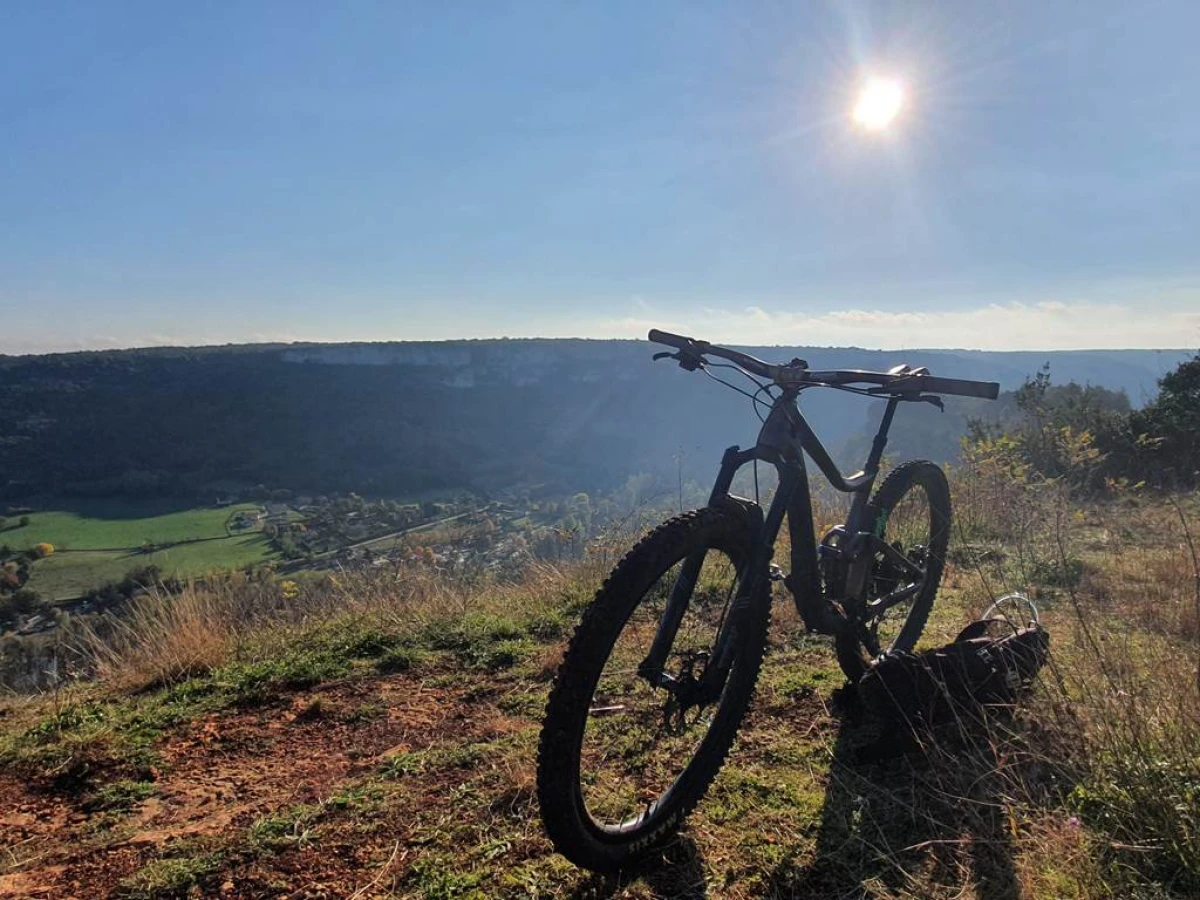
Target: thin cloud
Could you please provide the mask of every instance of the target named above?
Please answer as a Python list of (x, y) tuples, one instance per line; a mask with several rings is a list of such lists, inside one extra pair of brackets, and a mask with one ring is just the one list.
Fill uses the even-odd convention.
[(674, 329), (707, 339), (729, 343), (772, 345), (858, 346), (877, 348), (914, 347), (1013, 350), (1151, 348), (1186, 348), (1200, 345), (1200, 313), (1191, 309), (1155, 309), (1153, 305), (1139, 306), (1110, 303), (1071, 303), (1047, 301), (1035, 303), (991, 303), (970, 309), (891, 311), (872, 309), (849, 309), (810, 314), (753, 306), (737, 310), (703, 309), (685, 319), (677, 311), (659, 318), (629, 317), (600, 324), (599, 330), (616, 337), (643, 337), (650, 327)]

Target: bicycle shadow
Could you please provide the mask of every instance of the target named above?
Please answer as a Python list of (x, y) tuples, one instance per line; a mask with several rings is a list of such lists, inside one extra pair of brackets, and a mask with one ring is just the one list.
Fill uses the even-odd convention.
[(794, 858), (782, 861), (767, 877), (761, 893), (767, 897), (842, 898), (874, 896), (885, 894), (960, 896), (966, 881), (981, 900), (1019, 900), (1021, 895), (1008, 812), (996, 795), (996, 744), (988, 741), (985, 725), (980, 734), (966, 728), (957, 734), (925, 734), (918, 736), (888, 730), (868, 719), (843, 718), (832, 751), (832, 759), (813, 855), (801, 863)]
[[(1005, 769), (1003, 755), (1012, 749), (1012, 722), (988, 714), (958, 727), (910, 737), (863, 716), (844, 715), (836, 735), (814, 851), (779, 862), (754, 889), (756, 897), (842, 900), (884, 895), (927, 896), (961, 896), (966, 888), (981, 900), (1017, 900), (1021, 897), (1009, 812), (1000, 799), (1012, 782), (1004, 782), (997, 773)], [(696, 900), (707, 897), (705, 859), (693, 840), (685, 834), (636, 868), (609, 875), (591, 875), (568, 895), (573, 900), (608, 900), (640, 881), (660, 900)]]
[(642, 882), (652, 890), (650, 896), (662, 900), (700, 900), (707, 897), (704, 859), (694, 841), (685, 834), (671, 842), (661, 853), (651, 857), (636, 867), (611, 874), (592, 874), (568, 895), (572, 900), (605, 900), (615, 896), (636, 882)]

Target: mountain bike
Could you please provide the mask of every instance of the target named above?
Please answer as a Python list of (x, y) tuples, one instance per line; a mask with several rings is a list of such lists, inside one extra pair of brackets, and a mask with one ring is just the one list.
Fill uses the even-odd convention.
[[(941, 468), (927, 460), (910, 461), (894, 467), (873, 492), (893, 418), (901, 402), (926, 402), (942, 408), (941, 394), (996, 399), (997, 383), (933, 377), (926, 368), (896, 367), (887, 372), (810, 369), (803, 359), (772, 365), (736, 350), (653, 329), (648, 339), (674, 349), (654, 356), (674, 360), (686, 371), (701, 371), (748, 396), (766, 411), (754, 447), (726, 449), (707, 505), (668, 520), (645, 535), (614, 568), (584, 612), (566, 650), (548, 700), (538, 751), (538, 795), (544, 825), (557, 850), (580, 866), (599, 871), (617, 869), (667, 842), (704, 794), (723, 763), (751, 699), (766, 645), (773, 582), (781, 581), (790, 592), (807, 632), (831, 636), (838, 661), (849, 681), (856, 682), (878, 658), (915, 647), (934, 603), (946, 556), (951, 518), (949, 485)], [(843, 475), (802, 414), (797, 401), (803, 392), (820, 386), (886, 400), (877, 433), (861, 472)], [(805, 456), (833, 486), (851, 497), (845, 522), (816, 536)], [(737, 471), (758, 461), (774, 466), (779, 480), (768, 507), (730, 493)], [(785, 575), (772, 558), (785, 515), (790, 539), (790, 571)], [(712, 374), (714, 368), (733, 369), (755, 384), (753, 393)]]

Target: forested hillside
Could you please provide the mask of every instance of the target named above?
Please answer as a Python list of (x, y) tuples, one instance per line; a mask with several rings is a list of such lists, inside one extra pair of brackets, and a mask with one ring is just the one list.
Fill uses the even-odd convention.
[[(675, 467), (681, 449), (687, 474), (706, 479), (724, 446), (752, 441), (756, 424), (746, 399), (666, 363), (651, 363), (652, 344), (633, 341), (503, 340), (426, 343), (171, 348), (0, 358), (0, 496), (12, 503), (32, 496), (170, 496), (204, 500), (257, 485), (301, 491), (364, 491), (383, 495), (466, 489), (482, 492), (524, 481), (568, 490), (610, 485), (632, 472)], [(800, 355), (814, 366), (885, 368), (905, 360), (948, 376), (999, 380), (1007, 388), (1016, 388), (1048, 361), (1056, 383), (1078, 381), (1126, 392), (1135, 405), (1152, 395), (1155, 380), (1187, 355), (1172, 351), (1005, 353), (918, 350), (894, 352), (809, 348), (748, 348), (759, 357), (783, 360)], [(851, 446), (871, 414), (870, 403), (815, 391), (804, 407), (832, 450)], [(939, 418), (933, 409), (921, 410), (920, 421), (938, 424), (909, 428), (909, 434), (940, 437), (914, 449), (951, 455), (973, 405)]]

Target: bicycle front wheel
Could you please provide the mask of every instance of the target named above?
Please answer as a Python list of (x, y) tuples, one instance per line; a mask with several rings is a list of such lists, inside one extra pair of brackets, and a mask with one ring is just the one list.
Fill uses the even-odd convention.
[[(727, 510), (706, 508), (674, 518), (648, 534), (615, 568), (585, 612), (567, 650), (550, 695), (539, 746), (538, 791), (544, 825), (557, 850), (577, 864), (598, 871), (617, 869), (667, 841), (706, 791), (723, 762), (748, 705), (762, 660), (769, 616), (769, 580), (764, 572), (753, 578), (753, 533), (742, 518)], [(664, 667), (668, 688), (639, 673), (684, 563), (699, 553), (704, 560)], [(722, 629), (732, 627), (733, 657), (725, 678), (706, 691), (699, 691)], [(731, 620), (735, 600), (739, 600), (737, 615)]]

